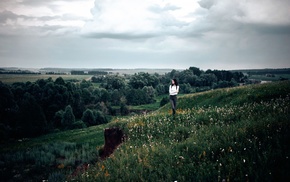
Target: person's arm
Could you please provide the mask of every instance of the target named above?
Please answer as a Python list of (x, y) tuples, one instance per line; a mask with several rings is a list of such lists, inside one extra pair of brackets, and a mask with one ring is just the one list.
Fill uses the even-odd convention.
[(169, 95), (173, 95), (172, 94), (171, 84), (169, 87)]
[(179, 91), (179, 86), (175, 87), (176, 86), (170, 86), (169, 89), (169, 94), (172, 95), (177, 95)]

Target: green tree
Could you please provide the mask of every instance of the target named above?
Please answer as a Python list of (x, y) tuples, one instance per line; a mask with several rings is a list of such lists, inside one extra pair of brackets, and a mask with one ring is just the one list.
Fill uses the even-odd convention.
[(23, 136), (18, 136), (21, 137), (32, 137), (37, 136), (44, 133), (44, 130), (47, 124), (45, 116), (42, 109), (35, 99), (30, 93), (26, 92), (24, 95), (23, 99), (20, 101), (19, 106), (19, 110), (16, 129), (17, 128), (18, 128), (17, 133)]
[(82, 80), (80, 84), (80, 87), (81, 89), (88, 88), (93, 85), (92, 84), (90, 81)]
[(160, 107), (164, 106), (165, 104), (169, 103), (169, 97), (163, 97), (160, 102)]
[(192, 88), (190, 84), (188, 83), (183, 83), (185, 84), (180, 84), (180, 93), (183, 93), (187, 94), (192, 92)]
[(199, 68), (195, 67), (190, 67), (189, 70), (191, 70), (194, 75), (200, 76), (202, 72)]
[(178, 71), (174, 69), (169, 73), (170, 80), (171, 79), (180, 77), (179, 76), (179, 71)]
[(155, 96), (155, 89), (151, 86), (146, 86), (142, 88), (142, 89), (146, 95), (145, 94), (146, 99), (146, 103), (151, 103), (155, 102), (155, 98), (154, 100)]
[(122, 116), (128, 115), (129, 113), (129, 107), (126, 105), (127, 101), (125, 97), (122, 97), (120, 100), (120, 112)]
[(61, 128), (62, 124), (61, 122), (63, 117), (64, 111), (62, 110), (60, 110), (56, 112), (54, 117), (54, 121), (53, 124), (55, 128)]
[(79, 90), (78, 90), (74, 92), (73, 93), (73, 102), (72, 106), (74, 109), (74, 113), (77, 118), (81, 118), (84, 110), (85, 110), (84, 102), (83, 101)]
[(215, 84), (217, 81), (217, 77), (213, 74), (212, 73), (206, 74), (207, 73), (203, 74), (200, 76), (201, 81), (202, 79), (203, 81), (203, 85), (201, 86), (212, 86), (214, 82)]
[(4, 84), (0, 81), (0, 123), (3, 123), (5, 120), (9, 119), (9, 114), (10, 116), (11, 111), (13, 111), (13, 108), (16, 108), (16, 104), (14, 98), (14, 96), (11, 90), (8, 86)]
[(85, 111), (84, 112), (82, 117), (82, 121), (88, 125), (86, 126), (92, 126), (96, 124), (95, 116), (94, 115), (92, 110), (88, 109)]
[(92, 103), (94, 103), (93, 95), (91, 93), (88, 88), (84, 88), (82, 91), (82, 99), (85, 105)]
[(111, 97), (111, 101), (112, 105), (118, 105), (120, 102), (121, 97), (123, 96), (121, 92), (116, 89), (113, 91), (112, 90)]
[(67, 106), (66, 106), (63, 116), (62, 120), (61, 121), (63, 127), (65, 128), (69, 128), (75, 121), (75, 117), (73, 113), (72, 107), (69, 105)]
[(105, 115), (100, 111), (94, 111), (95, 120), (97, 125), (107, 123), (108, 121)]
[(111, 97), (109, 92), (105, 89), (101, 89), (101, 101), (105, 102), (109, 101)]
[(121, 103), (120, 106), (120, 112), (122, 116), (125, 116), (129, 114), (129, 108), (125, 103)]
[(147, 102), (147, 95), (145, 91), (141, 89), (130, 89), (127, 91), (126, 98), (126, 99), (129, 105), (137, 105), (146, 104)]
[(107, 89), (112, 90), (119, 90), (124, 88), (126, 84), (125, 85), (125, 80), (124, 78), (117, 75), (113, 75), (115, 76), (108, 76), (105, 78), (105, 82), (102, 83), (102, 86)]
[(180, 84), (185, 83), (190, 83), (191, 85), (195, 84), (193, 83), (194, 79), (194, 75), (195, 76), (191, 70), (185, 70), (181, 72), (180, 73), (178, 79)]
[(154, 88), (159, 84), (159, 80), (157, 76), (155, 75), (151, 75), (148, 73), (141, 72), (137, 74), (136, 73), (132, 76), (131, 77), (129, 81), (129, 85), (133, 88), (136, 89), (143, 88), (145, 86), (152, 86)]
[(55, 81), (54, 83), (60, 85), (65, 85), (65, 82), (63, 78), (62, 77), (58, 77)]
[(155, 90), (156, 90), (157, 95), (161, 95), (169, 93), (168, 92), (168, 90), (169, 84), (165, 85), (163, 84), (159, 84), (157, 85)]

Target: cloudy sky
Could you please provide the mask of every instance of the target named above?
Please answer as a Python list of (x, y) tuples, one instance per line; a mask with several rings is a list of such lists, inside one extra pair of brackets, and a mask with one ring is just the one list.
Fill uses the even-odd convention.
[(90, 68), (162, 68), (185, 69), (193, 66), (203, 69), (227, 69), (274, 68), (290, 68), (290, 0), (284, 0), (139, 0), (0, 0), (0, 67), (12, 67), (41, 68), (45, 67)]

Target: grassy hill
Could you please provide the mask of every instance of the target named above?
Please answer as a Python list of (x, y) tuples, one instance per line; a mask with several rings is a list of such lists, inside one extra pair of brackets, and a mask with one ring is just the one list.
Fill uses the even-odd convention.
[[(85, 129), (53, 134), (39, 138), (21, 142), (21, 144), (12, 144), (2, 147), (0, 162), (2, 180), (26, 180), (31, 178), (39, 180), (60, 181), (68, 180), (85, 181), (283, 181), (290, 181), (290, 145), (290, 81), (284, 81), (257, 85), (215, 90), (195, 94), (185, 95), (178, 98), (178, 111), (176, 117), (171, 117), (170, 106), (166, 105), (158, 110), (146, 115), (138, 115), (130, 117), (116, 118), (107, 125)], [(102, 132), (105, 127), (119, 127), (127, 134), (127, 140), (106, 160), (100, 160), (97, 155), (103, 141)], [(77, 163), (91, 163), (89, 168), (76, 176), (71, 176)]]
[(211, 181), (276, 181), (289, 179), (290, 159), (290, 148), (288, 144), (290, 140), (290, 116), (289, 100), (290, 82), (277, 82), (276, 83), (257, 85), (227, 89), (214, 90), (203, 93), (188, 95), (179, 98), (177, 115), (174, 119), (170, 113), (169, 104), (152, 114), (115, 120), (109, 125), (121, 127), (128, 135), (127, 141), (119, 147), (111, 157), (95, 166), (82, 180), (101, 181)]

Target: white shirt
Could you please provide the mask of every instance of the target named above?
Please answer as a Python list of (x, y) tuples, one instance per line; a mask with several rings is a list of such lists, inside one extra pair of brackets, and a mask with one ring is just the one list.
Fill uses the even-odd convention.
[(170, 85), (169, 88), (169, 95), (177, 95), (179, 91), (179, 86), (172, 85), (174, 86)]

